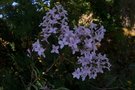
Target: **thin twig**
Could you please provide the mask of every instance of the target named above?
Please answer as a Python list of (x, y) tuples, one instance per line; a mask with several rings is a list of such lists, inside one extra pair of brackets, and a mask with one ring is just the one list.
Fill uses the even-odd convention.
[(49, 72), (59, 59), (59, 57), (58, 57), (51, 66), (47, 69), (45, 73)]

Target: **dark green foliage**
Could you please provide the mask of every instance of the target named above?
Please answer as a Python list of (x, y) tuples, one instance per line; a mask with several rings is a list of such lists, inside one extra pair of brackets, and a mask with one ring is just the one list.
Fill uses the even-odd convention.
[[(133, 0), (129, 1), (129, 0), (74, 0), (51, 0), (51, 8), (58, 2), (62, 4), (69, 14), (68, 16), (69, 20), (70, 26), (73, 27), (78, 24), (78, 20), (82, 14), (93, 12), (93, 18), (98, 20), (96, 22), (103, 24), (107, 31), (101, 45), (99, 49), (101, 52), (106, 53), (112, 65), (110, 73), (108, 71), (103, 74), (101, 74), (95, 79), (83, 81), (72, 78), (72, 73), (76, 67), (76, 63), (75, 56), (69, 60), (69, 57), (71, 57), (71, 51), (67, 51), (67, 47), (62, 50), (66, 53), (59, 56), (54, 54), (49, 53), (50, 48), (48, 48), (45, 59), (36, 57), (36, 54), (32, 56), (32, 58), (27, 57), (27, 49), (31, 47), (32, 42), (34, 42), (38, 35), (41, 30), (38, 25), (42, 22), (42, 18), (45, 14), (45, 12), (49, 9), (41, 0), (37, 0), (41, 3), (38, 5), (32, 5), (30, 0), (16, 0), (20, 5), (15, 7), (11, 6), (12, 0), (0, 0), (0, 7), (4, 7), (0, 11), (4, 16), (4, 17), (0, 19), (0, 90), (40, 90), (40, 88), (45, 88), (45, 85), (54, 90), (114, 90), (135, 90), (135, 36), (124, 36), (122, 28), (127, 27), (131, 28), (135, 22), (134, 19), (135, 14), (131, 11), (134, 11), (134, 3), (132, 4)], [(123, 23), (124, 14), (128, 16), (131, 21), (129, 26), (125, 26)], [(43, 7), (42, 11), (37, 11), (37, 7), (39, 8)], [(126, 13), (122, 10), (130, 10)], [(8, 44), (4, 44), (4, 42), (8, 42)], [(125, 3), (128, 2), (128, 5)], [(49, 39), (52, 41), (52, 38)]]

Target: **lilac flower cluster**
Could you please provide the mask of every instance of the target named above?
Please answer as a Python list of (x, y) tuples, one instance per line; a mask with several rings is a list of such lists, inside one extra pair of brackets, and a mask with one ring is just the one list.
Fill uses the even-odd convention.
[[(81, 78), (82, 78), (83, 81), (88, 76), (91, 80), (91, 78), (95, 79), (98, 73), (103, 73), (103, 69), (107, 69), (110, 70), (110, 66), (111, 66), (106, 55), (102, 55), (101, 53), (97, 53), (98, 48), (97, 47), (98, 43), (99, 45), (101, 41), (104, 37), (105, 30), (103, 26), (98, 26), (97, 24), (91, 23), (90, 23), (89, 27), (80, 26), (76, 27), (72, 30), (70, 30), (68, 24), (67, 11), (60, 5), (56, 5), (55, 7), (50, 10), (45, 14), (47, 15), (43, 17), (43, 21), (40, 25), (41, 28), (42, 26), (41, 37), (43, 38), (40, 40), (49, 44), (48, 38), (52, 35), (56, 37), (58, 40), (57, 44), (55, 46), (53, 43), (51, 53), (54, 53), (59, 54), (59, 51), (65, 47), (66, 46), (67, 46), (72, 49), (72, 54), (79, 53), (81, 54), (76, 58), (78, 59), (77, 64), (81, 65), (81, 67), (79, 67), (72, 73), (73, 77), (78, 79)], [(33, 49), (32, 50), (38, 53), (39, 56), (41, 56), (45, 57), (44, 52), (45, 50), (40, 43), (38, 39), (32, 46)]]
[(81, 67), (76, 69), (75, 72), (72, 73), (75, 78), (79, 79), (81, 76), (82, 80), (86, 80), (85, 79), (87, 75), (90, 79), (93, 78), (94, 80), (97, 75), (97, 73), (103, 73), (103, 69), (107, 69), (110, 70), (110, 66), (111, 66), (106, 55), (103, 55), (100, 53), (95, 52), (98, 50), (97, 46), (101, 41), (104, 37), (105, 30), (102, 25), (101, 27), (100, 25), (100, 28), (97, 24), (91, 23), (89, 27), (87, 28), (83, 26), (79, 26), (79, 27), (75, 29), (75, 33), (77, 37), (78, 37), (80, 42), (82, 46), (81, 48), (77, 48), (80, 50), (78, 50), (81, 54), (80, 58), (78, 55), (78, 64), (81, 64)]

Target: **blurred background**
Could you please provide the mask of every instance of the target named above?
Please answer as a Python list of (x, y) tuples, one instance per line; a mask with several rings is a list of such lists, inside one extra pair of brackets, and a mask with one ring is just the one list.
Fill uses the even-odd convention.
[[(0, 0), (0, 90), (135, 90), (135, 0)], [(106, 30), (105, 37), (102, 41), (100, 46), (99, 51), (106, 53), (109, 60), (112, 65), (111, 67), (111, 71), (105, 71), (104, 74), (99, 74), (96, 79), (88, 79), (84, 81), (79, 80), (72, 78), (72, 72), (74, 71), (75, 63), (75, 59), (69, 60), (67, 59), (57, 60), (55, 55), (49, 55), (50, 58), (45, 59), (38, 57), (29, 58), (27, 55), (27, 49), (30, 48), (35, 39), (39, 36), (41, 29), (38, 25), (42, 22), (42, 18), (48, 10), (55, 6), (56, 2), (62, 4), (64, 8), (68, 11), (69, 24), (71, 28), (77, 25), (87, 25), (91, 22), (99, 23), (103, 25)], [(72, 55), (69, 52), (68, 55)]]

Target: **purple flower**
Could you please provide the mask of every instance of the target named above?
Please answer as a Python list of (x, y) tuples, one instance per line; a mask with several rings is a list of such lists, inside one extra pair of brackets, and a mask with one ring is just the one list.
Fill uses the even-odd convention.
[(98, 73), (103, 73), (103, 69), (107, 69), (110, 70), (110, 66), (111, 66), (109, 62), (107, 57), (105, 56), (107, 55), (102, 55), (99, 53), (100, 54), (92, 53), (88, 53), (88, 54), (84, 56), (78, 57), (78, 64), (81, 64), (82, 65), (77, 72), (76, 69), (73, 74), (74, 74), (73, 77), (78, 78), (78, 77), (82, 77), (82, 80), (85, 80), (86, 76), (89, 76), (90, 80), (91, 78), (95, 79)]
[(60, 15), (58, 14), (56, 14), (52, 17), (58, 20), (61, 19)]
[(97, 28), (97, 24), (94, 23), (90, 23), (90, 27), (88, 27), (92, 30)]
[(47, 40), (50, 35), (51, 34), (46, 34), (46, 33), (40, 36), (44, 37), (42, 39), (42, 41), (48, 42), (46, 43), (49, 43), (48, 40)]
[(99, 42), (104, 38), (104, 34), (106, 30), (105, 30), (103, 26), (102, 26), (96, 31), (95, 32), (95, 39), (99, 41)]
[(66, 45), (68, 45), (68, 43), (64, 37), (63, 39), (58, 41), (59, 44), (61, 49)]
[(91, 39), (87, 39), (87, 37), (84, 41), (85, 45), (84, 43), (85, 47), (92, 49), (93, 45), (93, 40)]
[(45, 59), (44, 51), (46, 50), (42, 48), (39, 48), (39, 50), (37, 52), (39, 56), (43, 56)]
[(79, 79), (81, 74), (80, 71), (81, 73), (80, 68), (78, 68), (75, 70), (76, 71), (72, 73), (73, 77), (74, 78), (75, 78)]
[(54, 33), (55, 35), (57, 28), (53, 28), (51, 27), (48, 33)]
[[(105, 31), (106, 31), (103, 26), (98, 26), (98, 25), (94, 23), (90, 23), (89, 27), (81, 26), (77, 26), (72, 30), (70, 30), (70, 28), (68, 24), (67, 11), (60, 5), (56, 5), (55, 7), (50, 10), (45, 14), (47, 15), (43, 17), (43, 22), (38, 26), (42, 27), (41, 36), (42, 37), (41, 41), (44, 41), (48, 43), (48, 44), (50, 43), (46, 40), (52, 35), (55, 35), (58, 40), (57, 45), (58, 43), (58, 46), (52, 45), (52, 48), (51, 53), (55, 53), (59, 54), (59, 50), (60, 50), (65, 47), (63, 46), (68, 46), (71, 50), (73, 55), (74, 54), (77, 52), (80, 53), (80, 54), (77, 59), (78, 59), (77, 64), (81, 65), (72, 73), (74, 79), (75, 78), (85, 80), (87, 76), (90, 79), (94, 79), (96, 78), (98, 73), (103, 73), (104, 68), (105, 69), (110, 70), (110, 68), (111, 64), (110, 64), (108, 59), (105, 54), (103, 56), (101, 53), (97, 53), (98, 47), (97, 49), (97, 44), (99, 44), (104, 37)], [(32, 45), (33, 49), (31, 50), (37, 52), (39, 56), (44, 56), (44, 52), (45, 50), (39, 42), (39, 40), (38, 40)]]
[(59, 50), (58, 52), (59, 46), (52, 45), (52, 48), (51, 53), (55, 53), (59, 54)]
[(32, 46), (33, 49), (31, 50), (37, 52), (39, 56), (41, 56), (45, 57), (44, 53), (45, 49), (44, 50), (39, 42), (39, 40), (37, 40)]

